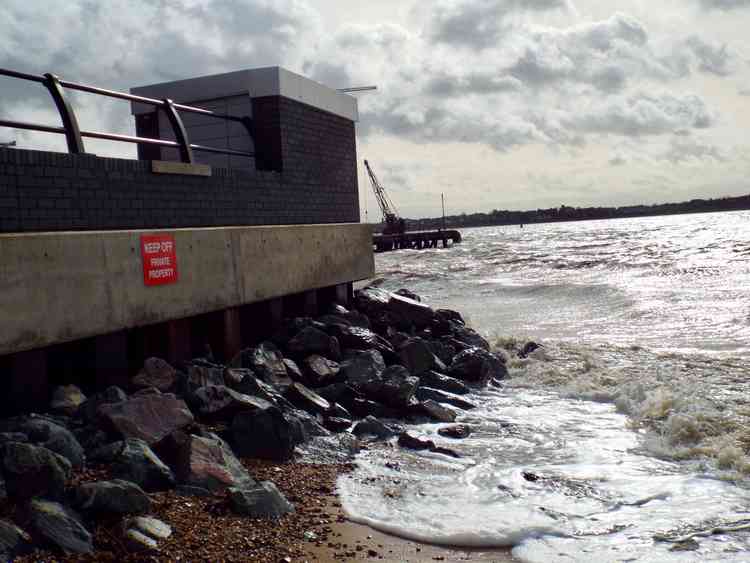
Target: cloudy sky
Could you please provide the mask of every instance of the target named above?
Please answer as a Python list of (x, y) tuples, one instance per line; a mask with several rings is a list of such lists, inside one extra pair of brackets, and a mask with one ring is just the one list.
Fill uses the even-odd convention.
[[(68, 79), (119, 89), (173, 79), (261, 66), (280, 65), (334, 87), (378, 85), (378, 92), (359, 95), (358, 155), (369, 159), (403, 215), (413, 217), (440, 215), (440, 193), (444, 191), (449, 213), (575, 205), (625, 205), (750, 193), (750, 41), (750, 0), (384, 0), (373, 1), (344, 0), (1, 0), (0, 5), (0, 66), (33, 73), (54, 72)], [(55, 109), (38, 86), (0, 78), (0, 115), (14, 119), (57, 123)], [(81, 95), (74, 99), (83, 128), (132, 132), (127, 104)], [(0, 129), (0, 141), (17, 139), (20, 146), (64, 150), (61, 138)], [(133, 157), (132, 147), (87, 141), (87, 148), (101, 154)], [(360, 171), (362, 206), (372, 221), (378, 215), (366, 176)]]

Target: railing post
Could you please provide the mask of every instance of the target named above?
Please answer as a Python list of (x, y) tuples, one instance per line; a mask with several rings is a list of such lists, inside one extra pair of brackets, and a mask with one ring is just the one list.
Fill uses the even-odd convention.
[(80, 154), (85, 153), (84, 146), (79, 126), (74, 112), (66, 97), (63, 89), (57, 77), (50, 73), (44, 75), (45, 79), (44, 84), (50, 93), (54, 101), (60, 115), (65, 133), (69, 153), (74, 154)]
[(181, 161), (187, 163), (194, 163), (194, 155), (188, 139), (188, 135), (181, 118), (175, 107), (173, 101), (169, 99), (164, 99), (164, 103), (163, 107), (174, 131), (176, 139), (180, 146), (180, 153)]

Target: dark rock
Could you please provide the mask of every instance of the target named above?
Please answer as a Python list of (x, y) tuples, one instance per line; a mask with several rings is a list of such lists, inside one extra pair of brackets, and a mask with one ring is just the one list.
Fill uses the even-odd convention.
[(453, 345), (448, 339), (433, 339), (427, 341), (429, 347), (433, 354), (439, 358), (446, 366), (451, 364), (454, 357), (458, 351), (455, 345)]
[(355, 436), (360, 437), (372, 436), (378, 439), (388, 439), (398, 434), (399, 430), (384, 423), (373, 416), (368, 416), (356, 424), (353, 429), (352, 432)]
[[(229, 487), (247, 487), (254, 486), (255, 482), (227, 444), (216, 435), (208, 435), (204, 437), (176, 432), (167, 439), (164, 444), (160, 444), (160, 451), (170, 450), (164, 459), (169, 458), (177, 481), (184, 486), (196, 488), (210, 493), (223, 490)], [(240, 412), (237, 417), (255, 413)]]
[(375, 349), (354, 353), (351, 357), (340, 364), (340, 372), (343, 379), (357, 391), (360, 386), (368, 383), (375, 379), (379, 379), (386, 367), (382, 355)]
[(356, 308), (370, 318), (377, 317), (388, 311), (388, 305), (391, 295), (389, 292), (375, 287), (370, 286), (359, 290), (354, 293), (354, 300)]
[(404, 448), (419, 450), (431, 450), (436, 447), (433, 441), (418, 437), (408, 432), (402, 432), (398, 438), (398, 445)]
[(542, 346), (537, 343), (532, 341), (528, 341), (524, 346), (518, 353), (519, 358), (526, 358), (530, 354)]
[(112, 469), (114, 476), (135, 483), (147, 491), (152, 492), (168, 490), (175, 486), (175, 478), (169, 467), (159, 459), (146, 442), (135, 438), (131, 438), (122, 443), (122, 448), (119, 454), (115, 459), (115, 463)]
[(87, 458), (90, 463), (104, 464), (105, 463), (113, 463), (122, 453), (125, 446), (125, 441), (118, 441), (108, 444), (106, 444), (98, 448), (91, 451)]
[(8, 520), (0, 520), (0, 560), (5, 561), (12, 561), (17, 557), (30, 552), (33, 546), (31, 542), (31, 537), (23, 530)]
[(107, 389), (88, 398), (88, 400), (79, 407), (78, 414), (84, 421), (91, 423), (95, 422), (98, 414), (98, 409), (101, 405), (118, 403), (127, 400), (127, 394), (120, 388), (116, 386), (110, 386)]
[(305, 380), (304, 376), (302, 372), (297, 363), (293, 360), (288, 358), (284, 358), (283, 361), (287, 370), (287, 374), (293, 381), (304, 382)]
[(465, 321), (460, 313), (456, 311), (448, 309), (435, 309), (435, 315), (439, 320), (456, 323), (461, 325), (465, 325)]
[(225, 379), (230, 388), (242, 394), (263, 399), (273, 404), (277, 404), (282, 397), (278, 390), (272, 386), (259, 380), (251, 369), (243, 368), (228, 368), (225, 373)]
[(365, 395), (369, 398), (390, 407), (398, 409), (405, 408), (410, 405), (420, 381), (418, 377), (411, 376), (405, 367), (398, 365), (393, 365), (385, 369), (380, 378), (374, 379), (369, 382), (362, 384), (360, 388)]
[(34, 415), (16, 417), (0, 422), (0, 430), (12, 432), (18, 432), (26, 435), (30, 443), (41, 446), (66, 458), (74, 468), (81, 468), (86, 460), (84, 450), (74, 435), (68, 429), (47, 417)]
[(240, 354), (240, 367), (252, 369), (262, 381), (271, 385), (278, 390), (283, 391), (292, 381), (288, 375), (283, 356), (275, 344), (269, 341), (265, 341), (256, 347), (243, 350)]
[(323, 421), (324, 427), (333, 432), (341, 432), (345, 431), (353, 424), (351, 419), (336, 417), (325, 417)]
[(429, 400), (422, 401), (418, 406), (418, 411), (432, 420), (439, 422), (454, 422), (457, 415), (455, 411), (440, 404), (433, 400), (427, 399)]
[(393, 292), (397, 295), (408, 298), (414, 301), (421, 302), (422, 300), (420, 296), (411, 291), (406, 288), (401, 288)]
[(416, 396), (420, 401), (433, 400), (442, 403), (446, 403), (464, 410), (468, 410), (476, 408), (476, 405), (464, 399), (457, 395), (447, 392), (427, 387), (419, 387), (416, 392)]
[(84, 450), (88, 459), (93, 452), (111, 443), (113, 440), (108, 433), (96, 426), (90, 425), (92, 426), (84, 426), (73, 431), (74, 435)]
[(504, 361), (501, 356), (495, 355), (480, 348), (471, 348), (461, 352), (454, 358), (453, 362), (448, 371), (448, 375), (464, 381), (485, 385), (493, 378), (504, 379), (508, 374)]
[(285, 396), (292, 404), (305, 411), (312, 413), (316, 413), (323, 414), (328, 412), (331, 408), (330, 403), (312, 390), (299, 383), (292, 383), (287, 389)]
[(0, 432), (0, 446), (8, 442), (19, 442), (23, 443), (28, 442), (28, 435), (21, 432)]
[(418, 301), (396, 294), (391, 294), (388, 303), (388, 310), (402, 319), (408, 325), (412, 325), (418, 328), (423, 328), (430, 325), (435, 316), (435, 312), (428, 306)]
[(402, 344), (398, 351), (398, 355), (402, 364), (407, 368), (412, 375), (419, 375), (427, 371), (432, 370), (443, 372), (446, 368), (442, 362), (432, 351), (427, 341), (419, 337), (415, 337)]
[(459, 380), (431, 370), (420, 374), (420, 385), (459, 395), (469, 394), (470, 390), (464, 383)]
[(388, 339), (393, 347), (395, 351), (403, 345), (413, 337), (403, 332), (398, 331), (394, 331), (389, 335)]
[(351, 411), (355, 416), (363, 418), (370, 415), (381, 418), (399, 418), (401, 415), (401, 411), (384, 405), (378, 402), (366, 399), (355, 398), (351, 406)]
[(182, 385), (184, 394), (189, 395), (199, 388), (209, 385), (226, 385), (223, 374), (224, 370), (223, 366), (214, 363), (203, 359), (195, 359), (185, 365), (187, 374)]
[(86, 554), (93, 551), (92, 536), (82, 524), (78, 515), (73, 511), (56, 502), (38, 499), (33, 499), (26, 510), (29, 529), (33, 536), (45, 542), (53, 545), (68, 553)]
[(363, 398), (361, 394), (348, 384), (340, 382), (316, 389), (316, 392), (331, 403), (339, 403), (348, 409), (350, 409), (355, 399), (359, 398)]
[(9, 441), (3, 448), (2, 471), (8, 497), (15, 501), (21, 501), (38, 496), (43, 496), (53, 499), (58, 499), (62, 497), (65, 485), (71, 474), (71, 466), (67, 459), (43, 447)]
[[(293, 408), (283, 413), (289, 423), (301, 425), (303, 432), (298, 435), (302, 438), (297, 439), (297, 443), (302, 443), (306, 441), (311, 437), (318, 436), (325, 436), (330, 435), (330, 432), (318, 422), (318, 417), (300, 409)], [(297, 435), (297, 430), (294, 435)]]
[(50, 408), (52, 412), (69, 416), (73, 416), (81, 405), (86, 401), (86, 397), (77, 386), (73, 385), (57, 386), (53, 392)]
[(231, 429), (232, 439), (235, 450), (240, 456), (284, 461), (290, 459), (297, 443), (292, 426), (277, 407), (271, 407), (254, 411), (244, 411), (235, 415)]
[(384, 357), (394, 357), (395, 355), (393, 348), (387, 340), (370, 330), (369, 329), (356, 326), (349, 326), (338, 324), (326, 325), (327, 333), (336, 338), (341, 347), (345, 349), (366, 350), (376, 350), (381, 353)]
[(163, 394), (131, 398), (124, 402), (113, 404), (105, 404), (99, 407), (99, 412), (110, 428), (124, 438), (138, 438), (144, 440), (147, 444), (152, 445), (176, 430), (186, 427), (195, 421), (185, 402), (170, 394)]
[(471, 328), (454, 323), (452, 333), (452, 339), (466, 346), (480, 348), (489, 352), (491, 347), (488, 341)]
[(171, 390), (177, 382), (178, 378), (177, 370), (164, 360), (160, 358), (152, 357), (145, 360), (143, 368), (141, 370), (132, 381), (133, 385), (138, 388), (143, 388), (154, 387), (163, 392)]
[(351, 419), (351, 415), (347, 409), (338, 403), (334, 402), (331, 407), (329, 414), (331, 416), (335, 416), (335, 417)]
[(155, 387), (146, 387), (141, 389), (140, 389), (131, 395), (131, 397), (138, 397), (152, 395), (160, 395), (163, 393)]
[(333, 359), (337, 359), (340, 353), (339, 342), (333, 342), (331, 336), (322, 330), (313, 326), (308, 326), (304, 328), (288, 342), (286, 348), (293, 357), (301, 358), (305, 358), (312, 355), (319, 355)]
[(454, 425), (448, 426), (439, 429), (438, 434), (444, 437), (455, 439), (462, 439), (466, 438), (471, 435), (472, 430), (470, 426), (465, 424), (458, 424)]
[(253, 518), (277, 519), (286, 514), (293, 513), (294, 508), (271, 481), (262, 481), (255, 487), (248, 489), (231, 488), (229, 492), (230, 506), (235, 513)]
[(73, 494), (75, 507), (92, 514), (131, 514), (144, 512), (151, 508), (151, 501), (144, 491), (136, 484), (125, 480), (116, 479), (109, 481), (98, 481), (81, 484), (75, 488)]
[(253, 410), (261, 408), (265, 408), (271, 404), (267, 400), (237, 392), (225, 386), (219, 386), (209, 385), (196, 390), (193, 396), (194, 402), (197, 406), (197, 410), (201, 415), (218, 418), (230, 417), (242, 410)]
[(320, 355), (311, 355), (304, 359), (303, 363), (305, 376), (304, 381), (308, 382), (311, 386), (320, 387), (328, 385), (337, 382), (339, 371), (339, 364)]

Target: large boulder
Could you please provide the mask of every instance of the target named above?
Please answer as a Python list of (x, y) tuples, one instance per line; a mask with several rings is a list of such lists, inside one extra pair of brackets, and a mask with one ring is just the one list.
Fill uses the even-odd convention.
[(400, 359), (400, 363), (406, 367), (412, 375), (420, 375), (426, 371), (433, 370), (441, 372), (445, 371), (446, 367), (443, 363), (433, 352), (427, 341), (419, 337), (415, 337), (410, 339), (400, 346), (398, 350), (398, 355)]
[(449, 376), (465, 381), (482, 385), (486, 385), (491, 379), (495, 378), (501, 380), (508, 376), (508, 372), (503, 357), (488, 352), (482, 348), (470, 348), (461, 352), (455, 356), (453, 362), (448, 371)]
[(186, 376), (181, 382), (182, 391), (185, 395), (189, 395), (197, 389), (209, 385), (225, 385), (224, 375), (223, 374), (224, 370), (223, 366), (214, 363), (202, 358), (197, 358), (186, 364)]
[(161, 491), (171, 489), (175, 483), (175, 478), (171, 470), (152, 450), (147, 443), (139, 439), (131, 438), (122, 443), (121, 450), (113, 459), (114, 463), (112, 470), (115, 477), (134, 482), (145, 490), (151, 492)]
[(294, 383), (290, 384), (284, 396), (295, 406), (307, 412), (314, 414), (325, 414), (331, 410), (331, 404), (325, 399), (300, 383)]
[(350, 357), (340, 364), (340, 372), (342, 379), (355, 389), (357, 390), (362, 386), (374, 380), (380, 379), (382, 374), (386, 367), (381, 353), (375, 350), (368, 350), (351, 354)]
[(359, 438), (370, 437), (378, 439), (387, 439), (392, 437), (399, 433), (401, 429), (397, 429), (386, 424), (373, 416), (367, 416), (366, 418), (358, 422), (353, 428), (352, 433)]
[(225, 380), (227, 385), (233, 390), (246, 395), (263, 399), (273, 404), (277, 404), (282, 397), (278, 390), (274, 387), (258, 379), (253, 371), (247, 368), (228, 368), (225, 372)]
[(232, 451), (228, 444), (212, 433), (205, 436), (191, 435), (176, 431), (160, 444), (158, 451), (173, 469), (177, 482), (181, 485), (183, 490), (201, 494), (207, 494), (224, 490), (230, 487), (251, 487), (256, 483)]
[(364, 350), (376, 350), (381, 353), (384, 357), (389, 358), (394, 357), (394, 351), (391, 345), (387, 340), (370, 330), (366, 328), (355, 326), (339, 324), (326, 325), (326, 330), (331, 336), (335, 337), (340, 345), (343, 349)]
[(402, 432), (399, 436), (397, 444), (404, 448), (416, 450), (433, 450), (435, 447), (435, 443), (430, 440), (416, 436), (409, 432)]
[(113, 404), (122, 402), (127, 400), (127, 394), (120, 388), (116, 386), (110, 386), (103, 391), (89, 397), (79, 408), (77, 413), (85, 422), (90, 423), (96, 422), (98, 414), (98, 408), (104, 404)]
[(343, 382), (340, 382), (316, 389), (316, 392), (331, 403), (338, 403), (348, 409), (349, 411), (355, 399), (363, 397), (361, 393), (348, 384)]
[(432, 370), (420, 374), (420, 385), (459, 395), (469, 394), (471, 390), (461, 381), (455, 378), (447, 376)]
[(23, 530), (8, 520), (0, 520), (0, 560), (5, 561), (14, 561), (17, 557), (28, 553), (32, 548), (31, 537)]
[(421, 401), (433, 400), (441, 403), (445, 403), (464, 410), (468, 410), (476, 408), (476, 405), (455, 394), (427, 387), (419, 387), (416, 391), (416, 398)]
[(51, 419), (43, 416), (31, 415), (17, 417), (0, 422), (0, 429), (7, 432), (19, 432), (25, 434), (30, 443), (44, 447), (66, 458), (74, 468), (80, 468), (85, 464), (85, 451), (71, 431)]
[(78, 509), (91, 514), (131, 514), (145, 512), (151, 508), (151, 501), (144, 491), (136, 484), (125, 480), (116, 479), (109, 481), (99, 481), (80, 484), (73, 491), (74, 504)]
[(193, 403), (201, 415), (209, 417), (220, 418), (230, 417), (242, 410), (251, 410), (268, 407), (271, 403), (261, 398), (243, 394), (233, 390), (225, 386), (208, 385), (200, 388), (195, 391), (193, 395)]
[(53, 392), (50, 404), (50, 410), (55, 413), (70, 416), (74, 415), (80, 406), (86, 401), (86, 397), (78, 387), (74, 385), (57, 386)]
[(452, 333), (451, 331), (452, 340), (469, 347), (477, 347), (489, 352), (491, 348), (488, 341), (471, 328), (460, 325), (454, 323), (452, 326)]
[(402, 295), (395, 294), (391, 294), (388, 303), (388, 310), (398, 316), (402, 321), (402, 325), (412, 325), (419, 329), (430, 325), (435, 316), (433, 309), (423, 303)]
[(233, 488), (229, 489), (230, 506), (235, 513), (253, 518), (277, 519), (286, 514), (294, 512), (294, 507), (277, 488), (274, 483), (267, 481), (259, 482), (256, 487), (243, 489)]
[(132, 380), (133, 385), (138, 388), (144, 388), (153, 387), (158, 389), (162, 392), (168, 391), (174, 388), (178, 380), (178, 371), (167, 362), (160, 358), (152, 357), (145, 360), (143, 368)]
[(374, 378), (360, 387), (363, 393), (369, 398), (390, 407), (398, 409), (408, 407), (411, 403), (420, 381), (418, 377), (411, 376), (406, 368), (400, 365), (392, 365), (385, 369), (379, 378)]
[(292, 381), (288, 375), (283, 356), (279, 349), (271, 341), (265, 341), (255, 347), (246, 349), (240, 352), (239, 358), (232, 361), (233, 367), (240, 367), (252, 369), (261, 380), (279, 390), (284, 390)]
[(171, 394), (160, 394), (135, 397), (121, 403), (105, 404), (99, 407), (99, 413), (110, 429), (124, 438), (138, 438), (144, 440), (148, 445), (153, 445), (174, 431), (188, 426), (194, 422), (194, 418), (184, 401)]
[(26, 518), (29, 530), (35, 538), (58, 548), (67, 553), (76, 554), (87, 554), (93, 551), (92, 536), (83, 525), (79, 516), (73, 511), (56, 502), (38, 499), (34, 499), (29, 504), (26, 510)]
[(372, 286), (367, 287), (359, 290), (354, 293), (354, 302), (357, 309), (369, 317), (370, 319), (380, 317), (388, 311), (388, 305), (391, 295), (389, 292)]
[(71, 477), (71, 465), (67, 459), (43, 447), (29, 444), (14, 442), (9, 442), (3, 447), (2, 472), (8, 497), (12, 500), (18, 502), (39, 496), (55, 499), (62, 498), (66, 482)]
[(332, 416), (324, 417), (323, 426), (332, 432), (343, 432), (349, 429), (352, 424), (352, 420), (349, 418), (345, 418)]
[(418, 413), (420, 413), (433, 421), (446, 423), (455, 421), (457, 414), (454, 410), (444, 406), (432, 399), (422, 401), (416, 408)]
[(320, 355), (312, 355), (305, 358), (302, 363), (305, 375), (304, 380), (314, 387), (322, 387), (334, 383), (338, 380), (339, 368), (339, 364)]
[(300, 368), (297, 363), (293, 360), (289, 358), (284, 358), (284, 363), (287, 370), (287, 374), (293, 381), (304, 382), (305, 378)]
[(304, 328), (289, 341), (286, 348), (290, 354), (294, 357), (302, 359), (311, 355), (320, 355), (332, 359), (338, 359), (340, 355), (340, 346), (338, 341), (323, 331), (313, 326), (308, 326)]
[(291, 458), (295, 447), (299, 441), (299, 435), (295, 430), (292, 423), (286, 419), (280, 410), (272, 406), (267, 408), (253, 411), (243, 411), (234, 416), (231, 428), (232, 442), (235, 450), (240, 456), (284, 461)]

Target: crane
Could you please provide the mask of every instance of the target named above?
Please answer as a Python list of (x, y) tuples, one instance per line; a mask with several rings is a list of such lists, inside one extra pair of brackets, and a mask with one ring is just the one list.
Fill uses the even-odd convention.
[(399, 217), (392, 202), (388, 196), (384, 188), (380, 183), (371, 168), (367, 160), (363, 160), (374, 191), (376, 199), (381, 209), (385, 226), (383, 230), (383, 234), (401, 234), (405, 232), (406, 228), (404, 219)]

